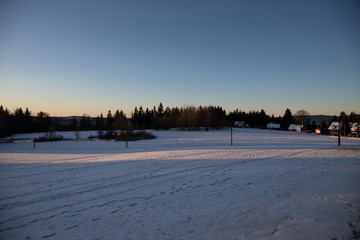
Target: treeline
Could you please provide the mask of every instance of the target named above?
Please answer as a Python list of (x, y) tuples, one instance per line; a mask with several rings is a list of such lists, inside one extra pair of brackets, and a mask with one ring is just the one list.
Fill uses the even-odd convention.
[(97, 130), (100, 134), (104, 131), (111, 131), (117, 129), (128, 129), (129, 126), (127, 116), (121, 111), (117, 110), (114, 115), (112, 115), (110, 109), (105, 119), (102, 114), (102, 113), (95, 119), (85, 114), (80, 118), (73, 117), (70, 121), (64, 121), (63, 118), (51, 117), (49, 114), (42, 111), (33, 116), (27, 107), (24, 112), (21, 107), (12, 112), (0, 105), (0, 137), (5, 137), (13, 134), (20, 133), (45, 132), (52, 131), (80, 131)]
[(260, 111), (250, 111), (246, 113), (246, 112), (236, 109), (228, 114), (228, 120), (233, 123), (232, 124), (236, 121), (244, 122), (250, 126), (251, 127), (262, 128), (266, 128), (267, 123), (269, 123), (273, 117), (268, 116), (263, 109), (259, 112)]
[[(237, 109), (228, 113), (220, 106), (185, 106), (180, 108), (176, 107), (164, 107), (161, 102), (157, 107), (155, 106), (151, 109), (147, 108), (144, 110), (142, 106), (134, 108), (129, 119), (122, 110), (117, 110), (113, 115), (110, 109), (105, 117), (102, 113), (95, 118), (92, 118), (85, 114), (79, 118), (74, 117), (70, 120), (64, 121), (59, 118), (49, 116), (49, 114), (42, 111), (33, 116), (27, 107), (24, 112), (21, 107), (12, 112), (0, 105), (0, 137), (9, 136), (16, 133), (47, 132), (50, 128), (56, 131), (79, 131), (94, 130), (98, 131), (98, 135), (102, 135), (117, 130), (167, 129), (174, 128), (193, 130), (198, 130), (202, 128), (211, 129), (219, 129), (233, 125), (235, 121), (240, 121), (244, 122), (251, 127), (262, 128), (266, 128), (266, 125), (271, 122), (280, 124), (281, 128), (285, 130), (293, 123), (304, 125), (305, 130), (312, 131), (316, 128), (320, 128), (325, 132), (331, 122), (322, 121), (319, 126), (315, 121), (310, 122), (310, 115), (304, 110), (300, 110), (293, 115), (290, 109), (286, 109), (284, 115), (276, 117), (267, 115), (265, 110), (244, 112)], [(332, 121), (342, 121), (345, 125), (345, 129), (347, 133), (350, 131), (349, 122), (360, 122), (360, 116), (353, 112), (348, 116), (342, 111), (339, 116), (334, 116)]]
[(135, 108), (132, 114), (131, 120), (132, 126), (136, 129), (159, 129), (180, 128), (184, 128), (199, 129), (200, 127), (204, 127), (210, 129), (217, 129), (222, 128), (229, 125), (228, 119), (225, 110), (218, 106), (216, 107), (212, 106), (202, 107), (187, 106), (179, 108), (175, 107), (170, 109), (169, 107), (164, 108), (161, 102), (157, 108), (155, 106), (150, 111), (147, 107), (145, 111), (141, 106)]
[(74, 129), (71, 125), (69, 126), (57, 122), (55, 118), (51, 118), (49, 114), (41, 111), (34, 116), (31, 113), (27, 107), (24, 112), (21, 107), (17, 109), (12, 113), (6, 108), (0, 105), (0, 137), (4, 137), (9, 136), (13, 134), (20, 133), (45, 132), (49, 131), (49, 129), (55, 129), (59, 131), (66, 130), (72, 130)]
[(43, 112), (39, 112), (34, 118), (28, 108), (24, 111), (20, 108), (16, 109), (13, 113), (9, 113), (8, 109), (4, 109), (3, 106), (0, 106), (0, 137), (3, 137), (11, 135), (15, 133), (30, 133), (35, 131), (38, 132), (47, 132), (51, 124), (49, 114)]

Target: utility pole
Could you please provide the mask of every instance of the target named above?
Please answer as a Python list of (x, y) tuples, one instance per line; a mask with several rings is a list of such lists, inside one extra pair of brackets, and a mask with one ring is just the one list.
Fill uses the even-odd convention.
[(232, 134), (233, 136), (232, 132), (232, 128), (233, 124), (232, 116), (230, 117), (230, 121), (231, 135), (231, 147), (233, 145), (233, 141), (232, 136), (233, 138)]
[(126, 132), (126, 148), (128, 148), (128, 143), (129, 131), (127, 127)]
[(342, 145), (341, 144), (340, 138), (341, 132), (341, 123), (339, 120), (338, 134), (338, 146)]

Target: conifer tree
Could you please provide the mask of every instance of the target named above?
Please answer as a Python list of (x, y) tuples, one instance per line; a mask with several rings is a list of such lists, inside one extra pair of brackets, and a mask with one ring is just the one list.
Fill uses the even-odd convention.
[(339, 120), (342, 124), (343, 125), (342, 128), (342, 134), (345, 136), (349, 134), (350, 132), (350, 125), (349, 118), (344, 111), (340, 113)]
[(75, 118), (74, 116), (72, 119), (72, 130), (74, 131), (77, 142), (78, 141), (80, 137), (80, 129), (78, 123), (78, 122)]
[(96, 119), (95, 127), (98, 132), (98, 136), (102, 137), (101, 136), (103, 135), (104, 125), (104, 120), (102, 112), (99, 117), (98, 115)]
[(132, 119), (131, 117), (132, 123), (136, 129), (137, 127), (138, 129), (139, 114), (139, 112), (137, 106), (135, 106), (135, 108), (132, 114)]
[(10, 131), (10, 117), (7, 109), (4, 109), (2, 105), (0, 107), (0, 137), (4, 137), (8, 136), (12, 134)]
[(21, 133), (26, 131), (24, 131), (25, 125), (25, 121), (24, 114), (22, 108), (19, 108), (15, 110), (14, 118), (15, 130), (14, 128), (15, 133)]
[(114, 115), (114, 129), (121, 131), (121, 130), (125, 130), (127, 127), (127, 120), (125, 115), (121, 109), (121, 111), (117, 110)]
[(145, 119), (145, 114), (143, 110), (143, 108), (141, 105), (139, 108), (138, 114), (137, 125), (138, 127), (136, 128), (141, 129), (142, 129), (146, 126), (144, 126), (145, 121), (144, 123)]
[(290, 124), (294, 123), (293, 122), (293, 119), (292, 114), (289, 108), (287, 108), (284, 115), (282, 120), (281, 123), (281, 127), (282, 129), (287, 130), (289, 128)]
[(84, 114), (83, 115), (82, 117), (81, 117), (79, 125), (80, 125), (80, 130), (82, 131), (86, 131), (91, 129), (91, 124), (90, 117), (88, 115)]
[(159, 103), (161, 104), (159, 104), (157, 112), (159, 116), (163, 116), (162, 115), (164, 111), (164, 108), (162, 102)]
[(24, 115), (25, 127), (25, 132), (29, 133), (32, 132), (33, 132), (33, 124), (34, 126), (32, 115), (31, 117), (31, 112), (30, 112), (27, 107)]
[(112, 116), (111, 111), (109, 110), (107, 115), (106, 122), (106, 128), (108, 131), (112, 131), (113, 130), (113, 126), (114, 120)]
[(153, 112), (151, 111), (147, 108), (146, 107), (145, 116), (145, 126), (146, 124), (145, 128), (149, 129), (150, 128), (154, 128), (153, 123)]
[(260, 112), (258, 115), (258, 126), (263, 127), (265, 128), (267, 124), (269, 121), (269, 117), (262, 108)]
[(50, 119), (49, 114), (41, 111), (38, 113), (37, 114), (35, 123), (36, 127), (36, 131), (41, 132), (47, 132), (51, 125), (51, 123)]
[(349, 116), (349, 122), (358, 122), (359, 124), (360, 120), (360, 115), (355, 113), (356, 112), (351, 112)]

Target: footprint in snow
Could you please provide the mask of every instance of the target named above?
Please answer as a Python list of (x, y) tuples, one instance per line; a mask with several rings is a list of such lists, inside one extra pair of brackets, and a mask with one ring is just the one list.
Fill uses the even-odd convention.
[(119, 211), (120, 210), (115, 210), (111, 212), (109, 213), (112, 214), (113, 214)]
[(44, 238), (49, 238), (54, 236), (57, 234), (55, 233), (47, 235), (40, 237), (42, 238), (46, 239)]
[(78, 227), (80, 225), (75, 225), (70, 227), (69, 227), (64, 230), (68, 230)]

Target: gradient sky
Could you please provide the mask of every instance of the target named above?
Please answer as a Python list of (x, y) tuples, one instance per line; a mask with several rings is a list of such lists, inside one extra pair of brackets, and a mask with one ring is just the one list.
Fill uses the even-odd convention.
[(264, 109), (268, 115), (283, 115), (287, 107), (294, 113), (301, 108), (312, 114), (338, 115), (340, 111), (360, 113), (360, 2), (344, 0), (304, 1), (270, 1), (266, 0), (212, 1), (181, 0), (145, 1), (131, 0), (127, 1), (49, 0), (0, 0), (0, 104), (11, 110), (18, 107), (28, 107), (34, 114), (41, 110), (47, 112), (52, 116), (66, 116), (88, 114), (92, 117), (110, 110), (123, 109), (129, 117), (135, 106), (152, 107), (162, 102), (164, 106), (203, 105), (218, 105), (229, 111), (237, 108), (244, 111)]

